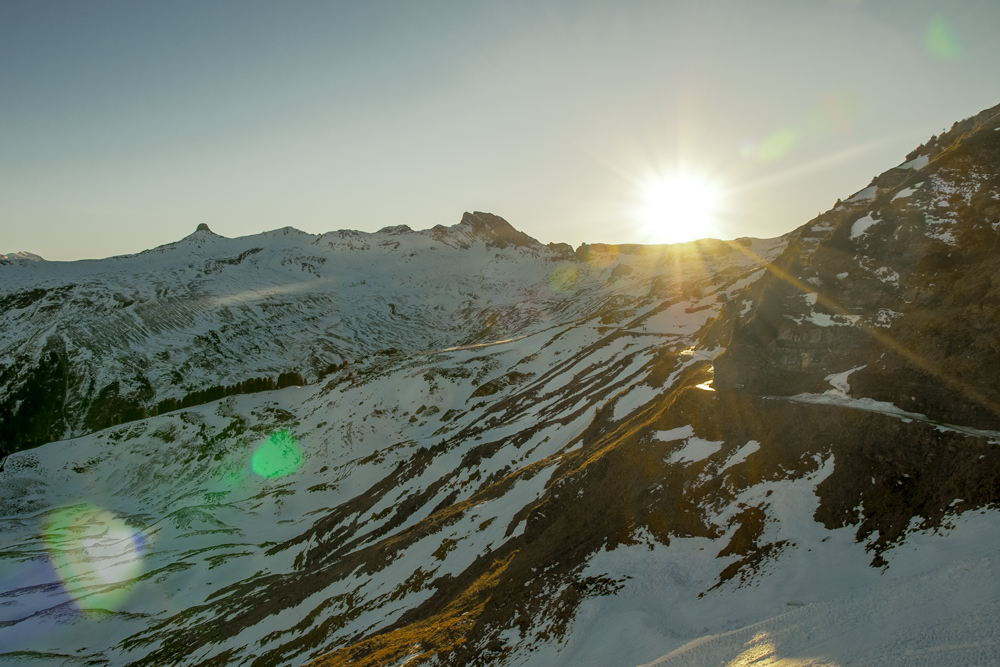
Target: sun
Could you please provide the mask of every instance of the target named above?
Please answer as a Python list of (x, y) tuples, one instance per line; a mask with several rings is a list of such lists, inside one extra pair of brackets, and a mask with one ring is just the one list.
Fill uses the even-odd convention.
[(708, 179), (689, 173), (680, 173), (650, 181), (644, 188), (640, 218), (647, 234), (658, 241), (669, 243), (684, 242), (712, 236), (717, 218), (721, 197), (720, 189)]

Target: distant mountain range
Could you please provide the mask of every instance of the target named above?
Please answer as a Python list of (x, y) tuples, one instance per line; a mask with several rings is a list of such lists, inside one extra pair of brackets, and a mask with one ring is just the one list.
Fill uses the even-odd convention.
[(805, 225), (778, 239), (707, 240), (666, 246), (541, 244), (492, 213), (467, 213), (456, 226), (310, 235), (291, 228), (231, 240), (204, 227), (175, 243), (134, 255), (76, 262), (48, 262), (26, 252), (0, 256), (0, 599), (0, 659), (9, 664), (100, 665), (637, 665), (920, 665), (993, 664), (1000, 649), (1000, 333), (1000, 106), (959, 123)]

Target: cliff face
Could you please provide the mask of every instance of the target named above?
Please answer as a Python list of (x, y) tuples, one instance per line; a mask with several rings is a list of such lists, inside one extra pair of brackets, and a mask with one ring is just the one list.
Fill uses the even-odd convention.
[(956, 125), (930, 145), (910, 155), (906, 164), (876, 177), (870, 187), (808, 223), (775, 262), (769, 274), (750, 289), (744, 306), (733, 303), (723, 315), (732, 328), (726, 352), (716, 360), (716, 389), (722, 406), (767, 396), (760, 419), (773, 421), (788, 402), (811, 406), (807, 420), (828, 439), (839, 465), (818, 491), (822, 501), (816, 517), (830, 527), (857, 523), (859, 539), (877, 532), (877, 552), (900, 537), (911, 520), (936, 527), (951, 509), (981, 507), (994, 502), (997, 476), (988, 432), (1000, 429), (1000, 384), (996, 383), (1000, 257), (1000, 108), (993, 108)]
[(753, 309), (736, 319), (730, 351), (719, 362), (719, 386), (726, 390), (752, 386), (755, 392), (782, 395), (821, 390), (824, 375), (862, 366), (850, 379), (857, 395), (894, 403), (900, 409), (927, 414), (928, 418), (996, 429), (1000, 423), (1000, 402), (991, 368), (996, 362), (997, 264), (1000, 218), (996, 167), (1000, 161), (1000, 134), (995, 131), (998, 110), (993, 108), (957, 125), (907, 163), (922, 168), (894, 169), (876, 178), (869, 188), (807, 224), (775, 264), (776, 270), (756, 286)]
[[(170, 370), (191, 369), (188, 392), (254, 377), (253, 390), (204, 395), (210, 400), (10, 455), (0, 476), (2, 627), (20, 629), (9, 655), (120, 665), (632, 665), (666, 655), (657, 665), (734, 664), (786, 660), (791, 664), (982, 664), (997, 646), (1000, 531), (1000, 384), (996, 383), (1000, 204), (999, 107), (962, 122), (857, 193), (780, 240), (703, 241), (679, 246), (543, 246), (489, 213), (468, 214), (458, 226), (415, 232), (401, 225), (370, 235), (345, 231), (314, 237), (288, 229), (246, 239), (221, 239), (206, 229), (154, 255), (173, 268), (156, 274), (122, 270), (130, 258), (82, 268), (17, 264), (28, 280), (2, 297), (13, 319), (6, 358), (32, 358), (34, 383), (9, 364), (7, 398), (34, 386), (60, 408), (44, 414), (73, 425), (87, 406), (128, 395), (150, 403), (171, 396)], [(84, 287), (128, 312), (88, 338), (62, 323)], [(53, 377), (95, 377), (100, 401)], [(263, 381), (281, 368), (304, 368), (305, 384)], [(187, 311), (171, 296), (202, 294)]]

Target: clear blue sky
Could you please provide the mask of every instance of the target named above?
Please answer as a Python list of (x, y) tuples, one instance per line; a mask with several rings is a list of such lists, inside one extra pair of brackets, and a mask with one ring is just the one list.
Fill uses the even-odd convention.
[(543, 242), (655, 242), (635, 218), (643, 182), (681, 166), (714, 181), (727, 190), (712, 237), (774, 236), (793, 229), (902, 159), (910, 149), (956, 121), (1000, 102), (1000, 2), (985, 1), (855, 0), (596, 2), (48, 2), (0, 2), (0, 253), (24, 250), (62, 261), (135, 252), (186, 236), (202, 221), (228, 237), (290, 225), (312, 233), (347, 228), (369, 231), (401, 223), (417, 229), (458, 222), (464, 210), (490, 210)]

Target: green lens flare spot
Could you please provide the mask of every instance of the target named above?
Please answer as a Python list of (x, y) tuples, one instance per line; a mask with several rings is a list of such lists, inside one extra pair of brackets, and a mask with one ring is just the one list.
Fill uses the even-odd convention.
[(258, 447), (251, 460), (251, 468), (254, 473), (264, 478), (271, 479), (283, 477), (293, 474), (303, 465), (304, 459), (300, 448), (295, 438), (287, 431), (283, 430), (275, 433), (267, 440)]
[(90, 504), (82, 504), (57, 510), (48, 519), (43, 528), (43, 536), (51, 561), (64, 585), (81, 609), (95, 609), (114, 610), (122, 607), (142, 569), (142, 553), (147, 545), (145, 536), (112, 513)]
[(768, 136), (762, 141), (757, 149), (757, 156), (760, 161), (765, 162), (769, 162), (777, 160), (788, 154), (799, 142), (801, 137), (801, 133), (799, 129), (792, 127), (776, 131)]
[(929, 53), (940, 60), (953, 60), (959, 58), (962, 54), (962, 48), (949, 23), (943, 18), (938, 16), (931, 21), (925, 36), (925, 45)]

